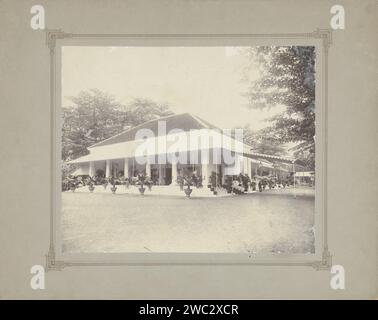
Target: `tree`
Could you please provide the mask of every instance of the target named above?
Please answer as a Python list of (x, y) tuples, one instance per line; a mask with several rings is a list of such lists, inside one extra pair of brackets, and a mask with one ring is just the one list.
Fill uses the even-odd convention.
[(91, 90), (81, 92), (75, 97), (68, 98), (73, 102), (74, 106), (63, 107), (62, 114), (62, 156), (63, 160), (73, 159), (88, 153), (87, 147), (93, 144), (109, 137), (119, 132), (122, 127), (119, 120), (120, 116), (120, 103), (116, 101), (113, 97), (97, 89), (89, 89)]
[(258, 109), (273, 108), (280, 106), (286, 106), (284, 111), (269, 119), (271, 123), (270, 127), (265, 130), (265, 134), (269, 134), (282, 143), (292, 142), (299, 143), (294, 151), (298, 155), (303, 155), (310, 167), (314, 167), (314, 155), (315, 149), (314, 145), (315, 129), (315, 48), (308, 46), (289, 46), (285, 47), (269, 46), (262, 46), (248, 49), (246, 53), (250, 59), (251, 63), (248, 67), (247, 71), (258, 67), (260, 75), (256, 80), (251, 80), (247, 73), (245, 79), (250, 84), (246, 95), (249, 107)]
[(133, 127), (149, 120), (172, 114), (167, 104), (159, 104), (151, 100), (145, 99), (135, 99), (128, 105), (124, 105), (119, 102), (112, 96), (97, 89), (91, 89), (89, 90), (80, 92), (76, 97), (69, 97), (73, 104), (62, 108), (62, 158), (64, 161), (74, 159), (87, 154), (89, 146), (101, 141), (121, 132), (130, 127)]
[(274, 155), (283, 156), (287, 155), (286, 149), (279, 140), (273, 137), (268, 130), (264, 129), (257, 131), (253, 131), (247, 126), (243, 128), (243, 138), (245, 143), (249, 144), (252, 148), (252, 152), (270, 155)]
[(136, 124), (166, 116), (172, 115), (173, 113), (169, 108), (167, 104), (159, 104), (149, 99), (135, 98), (128, 106), (128, 110), (129, 118), (132, 122)]

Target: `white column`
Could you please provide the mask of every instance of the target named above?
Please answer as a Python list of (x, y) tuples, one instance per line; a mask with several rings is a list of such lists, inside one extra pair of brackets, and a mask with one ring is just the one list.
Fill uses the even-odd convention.
[(132, 163), (132, 170), (131, 177), (134, 177), (135, 169), (135, 158), (133, 158)]
[(95, 168), (94, 161), (90, 161), (89, 164), (89, 175), (90, 177), (94, 177), (95, 175)]
[(243, 160), (243, 174), (248, 174), (248, 158), (244, 157), (242, 158)]
[(171, 184), (176, 185), (177, 183), (177, 162), (172, 162), (172, 180)]
[(209, 182), (208, 179), (209, 178), (208, 175), (208, 164), (202, 164), (201, 168), (202, 176), (203, 181), (202, 182), (204, 186), (207, 186)]
[(111, 162), (110, 160), (106, 160), (106, 178), (110, 177), (111, 175)]
[(126, 158), (124, 160), (124, 176), (125, 178), (129, 178), (129, 160), (130, 159)]
[(159, 164), (159, 185), (163, 185), (164, 183), (163, 168), (162, 164)]
[(236, 156), (235, 154), (235, 160), (234, 173), (232, 174), (236, 175), (240, 175), (238, 174), (245, 172), (243, 171), (244, 165), (244, 159), (241, 155), (237, 154)]
[(146, 167), (146, 176), (150, 177), (151, 179), (151, 165), (148, 159), (147, 158)]

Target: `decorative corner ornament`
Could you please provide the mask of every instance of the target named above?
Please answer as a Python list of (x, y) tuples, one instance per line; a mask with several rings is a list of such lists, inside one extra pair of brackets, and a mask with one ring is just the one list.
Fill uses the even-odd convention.
[(328, 49), (332, 43), (332, 29), (323, 29), (317, 28), (316, 30), (311, 33), (312, 37), (319, 39), (322, 39), (323, 41), (324, 48)]
[(332, 265), (332, 254), (329, 252), (327, 247), (325, 247), (322, 254), (322, 260), (313, 263), (310, 265), (318, 271), (322, 270), (327, 271), (328, 271), (331, 269)]
[(46, 272), (50, 271), (59, 271), (63, 269), (63, 268), (68, 265), (65, 262), (61, 261), (57, 261), (55, 258), (55, 252), (53, 247), (50, 247), (48, 254), (46, 256)]
[(59, 39), (69, 38), (73, 36), (74, 35), (70, 33), (66, 33), (60, 29), (47, 29), (45, 30), (46, 34), (46, 43), (50, 50), (50, 53), (54, 53), (55, 48), (56, 44), (56, 40)]

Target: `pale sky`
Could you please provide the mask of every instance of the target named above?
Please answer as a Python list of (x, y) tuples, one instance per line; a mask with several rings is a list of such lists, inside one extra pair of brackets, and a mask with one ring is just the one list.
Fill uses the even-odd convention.
[[(268, 125), (263, 120), (279, 111), (275, 107), (272, 111), (251, 110), (246, 107), (247, 99), (241, 95), (246, 89), (247, 84), (241, 81), (244, 68), (248, 62), (239, 47), (93, 47), (67, 46), (62, 48), (62, 102), (64, 106), (73, 104), (66, 97), (77, 95), (80, 91), (96, 88), (113, 95), (120, 102), (126, 104), (134, 98), (147, 98), (159, 103), (167, 103), (172, 111), (176, 113), (190, 112), (219, 127), (225, 129), (249, 124), (253, 130), (258, 130)], [(257, 71), (252, 70), (249, 77), (258, 77)]]

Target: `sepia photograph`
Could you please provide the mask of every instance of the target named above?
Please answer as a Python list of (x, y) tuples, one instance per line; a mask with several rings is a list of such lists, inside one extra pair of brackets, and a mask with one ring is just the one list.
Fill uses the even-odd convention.
[(234, 46), (188, 47), (61, 46), (61, 209), (60, 222), (63, 253), (171, 253), (178, 252), (206, 253), (287, 254), (315, 254), (315, 224), (315, 74), (316, 54), (314, 46)]
[[(131, 315), (130, 319), (176, 318), (221, 315), (252, 319), (259, 303), (263, 312), (276, 311), (281, 317), (284, 308), (267, 308), (266, 300), (330, 300), (377, 299), (378, 208), (377, 51), (378, 6), (376, 0), (342, 1), (244, 0), (62, 0), (58, 1), (0, 0), (0, 137), (1, 141), (0, 226), (0, 300), (23, 300), (27, 305), (21, 310), (30, 310), (30, 300), (85, 300), (83, 315), (102, 312), (100, 300), (107, 300), (113, 306), (104, 308), (104, 316), (116, 307), (110, 300), (128, 300), (119, 304), (121, 315)], [(72, 317), (72, 309), (59, 304), (58, 313)], [(324, 317), (324, 308), (312, 308), (317, 316)]]

